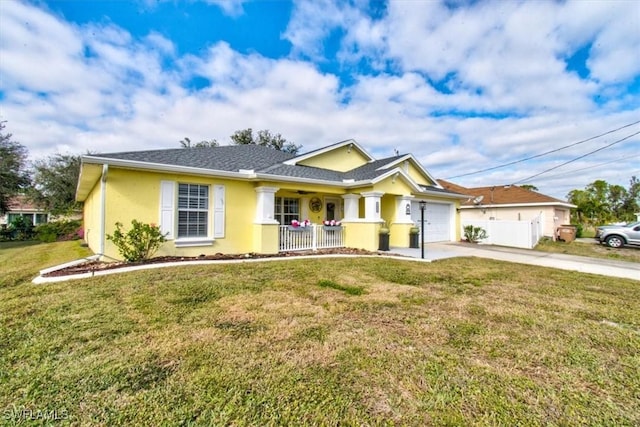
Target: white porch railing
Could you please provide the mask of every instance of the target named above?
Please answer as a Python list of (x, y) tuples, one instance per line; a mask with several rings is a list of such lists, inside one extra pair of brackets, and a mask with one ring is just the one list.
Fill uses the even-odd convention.
[(293, 230), (288, 226), (280, 226), (279, 231), (279, 252), (307, 250), (313, 250), (344, 247), (344, 227), (326, 227), (322, 225), (311, 225), (306, 227)]

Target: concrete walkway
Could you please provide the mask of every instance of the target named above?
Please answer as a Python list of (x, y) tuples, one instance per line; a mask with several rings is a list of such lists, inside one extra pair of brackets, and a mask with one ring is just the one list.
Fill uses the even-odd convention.
[[(464, 256), (471, 256), (532, 265), (575, 271), (613, 277), (626, 278), (640, 281), (640, 263), (627, 262), (569, 255), (543, 252), (531, 250), (485, 245), (474, 245), (466, 243), (433, 243), (425, 245), (425, 259), (431, 261), (448, 258)], [(389, 252), (421, 259), (421, 249), (393, 248)]]

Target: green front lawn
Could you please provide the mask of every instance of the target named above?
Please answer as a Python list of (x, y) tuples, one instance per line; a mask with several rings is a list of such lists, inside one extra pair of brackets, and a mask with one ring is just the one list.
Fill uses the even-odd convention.
[(534, 249), (543, 252), (560, 253), (564, 254), (606, 259), (630, 262), (640, 262), (640, 248), (636, 247), (612, 248), (605, 245), (594, 243), (584, 243), (576, 241), (570, 242), (553, 241), (549, 239), (542, 239)]
[(471, 258), (451, 259), (428, 264), (375, 258), (301, 260), (169, 268), (36, 286), (29, 282), (39, 269), (83, 255), (79, 242), (60, 243), (0, 248), (0, 418), (10, 425), (29, 415), (57, 415), (65, 423), (80, 425), (505, 425), (640, 425), (640, 282)]

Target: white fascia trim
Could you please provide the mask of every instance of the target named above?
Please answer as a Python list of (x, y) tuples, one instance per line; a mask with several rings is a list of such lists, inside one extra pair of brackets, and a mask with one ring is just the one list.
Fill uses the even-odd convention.
[(395, 168), (379, 176), (372, 180), (372, 184), (375, 184), (384, 180), (396, 174), (400, 177), (403, 177), (406, 182), (411, 186), (414, 191), (420, 192), (422, 189), (405, 171), (400, 168)]
[(444, 193), (437, 191), (423, 190), (421, 187), (420, 194), (423, 195), (427, 195), (453, 199), (468, 199), (468, 196), (450, 193)]
[(82, 159), (88, 163), (107, 164), (113, 166), (135, 169), (140, 169), (184, 174), (212, 176), (242, 179), (248, 179), (255, 178), (256, 174), (251, 171), (245, 171), (248, 173), (216, 170), (182, 166), (170, 165), (146, 162), (106, 158), (87, 156)]
[(293, 158), (283, 162), (283, 164), (290, 165), (295, 165), (299, 162), (333, 150), (350, 144), (359, 150), (364, 155), (369, 158), (369, 162), (374, 161), (374, 158), (359, 144), (353, 139), (343, 141), (328, 146)]
[(332, 187), (347, 188), (355, 185), (353, 184), (358, 184), (362, 185), (362, 183), (369, 184), (370, 181), (347, 182), (339, 181), (330, 181), (308, 178), (294, 177), (277, 175), (263, 174), (259, 173), (255, 175), (255, 179), (262, 181), (285, 182), (294, 182), (301, 183), (316, 184), (328, 186)]
[(523, 203), (501, 204), (482, 204), (471, 206), (465, 205), (460, 207), (461, 209), (496, 208), (524, 207), (551, 207), (555, 206), (567, 208), (576, 208), (578, 207), (569, 203), (555, 202), (544, 202), (542, 203)]
[(411, 160), (414, 165), (427, 177), (433, 182), (435, 187), (439, 188), (443, 188), (431, 174), (423, 167), (421, 163), (417, 161), (417, 160), (413, 154), (408, 154), (400, 158), (378, 168), (377, 170), (387, 169), (394, 166), (407, 160)]

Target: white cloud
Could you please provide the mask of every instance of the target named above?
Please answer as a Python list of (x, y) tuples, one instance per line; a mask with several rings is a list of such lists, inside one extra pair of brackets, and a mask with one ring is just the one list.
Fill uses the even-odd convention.
[[(139, 39), (113, 24), (72, 25), (36, 7), (16, 2), (2, 2), (0, 49), (0, 115), (17, 140), (26, 145), (34, 159), (58, 152), (106, 152), (176, 147), (184, 136), (194, 141), (215, 138), (224, 143), (236, 129), (271, 129), (308, 150), (353, 137), (379, 158), (393, 154), (394, 149), (415, 154), (435, 176), (445, 178), (530, 156), (638, 120), (638, 94), (620, 94), (619, 89), (639, 74), (639, 62), (630, 60), (637, 49), (640, 30), (633, 28), (635, 2), (621, 2), (611, 9), (601, 2), (566, 2), (485, 3), (449, 9), (435, 2), (390, 2), (387, 16), (371, 19), (358, 2), (350, 5), (326, 1), (297, 3), (286, 36), (295, 45), (291, 58), (279, 59), (240, 53), (225, 42), (214, 42), (202, 55), (179, 55), (172, 41), (154, 31)], [(637, 170), (637, 159), (624, 159), (638, 150), (638, 138), (575, 164), (579, 168), (618, 158), (620, 162), (564, 178), (537, 179), (531, 183), (560, 198), (571, 188), (582, 188), (597, 177), (626, 185), (631, 173)], [(605, 144), (600, 140), (571, 149), (554, 159), (547, 158), (453, 181), (465, 185), (496, 185), (519, 180)], [(364, 59), (382, 71), (392, 61), (399, 72), (361, 75), (353, 68), (354, 83), (344, 87), (337, 76), (323, 71), (307, 58), (323, 57), (325, 38), (335, 30), (345, 31), (338, 59), (346, 69)], [(565, 59), (587, 43), (593, 42), (592, 54), (587, 63), (594, 78), (585, 80), (566, 70)], [(439, 92), (429, 81), (447, 78), (450, 93)], [(198, 90), (185, 84), (199, 75), (211, 83)], [(603, 107), (592, 100), (596, 95), (609, 99)], [(465, 117), (461, 112), (477, 112), (479, 117)], [(168, 70), (167, 61), (176, 66)]]

